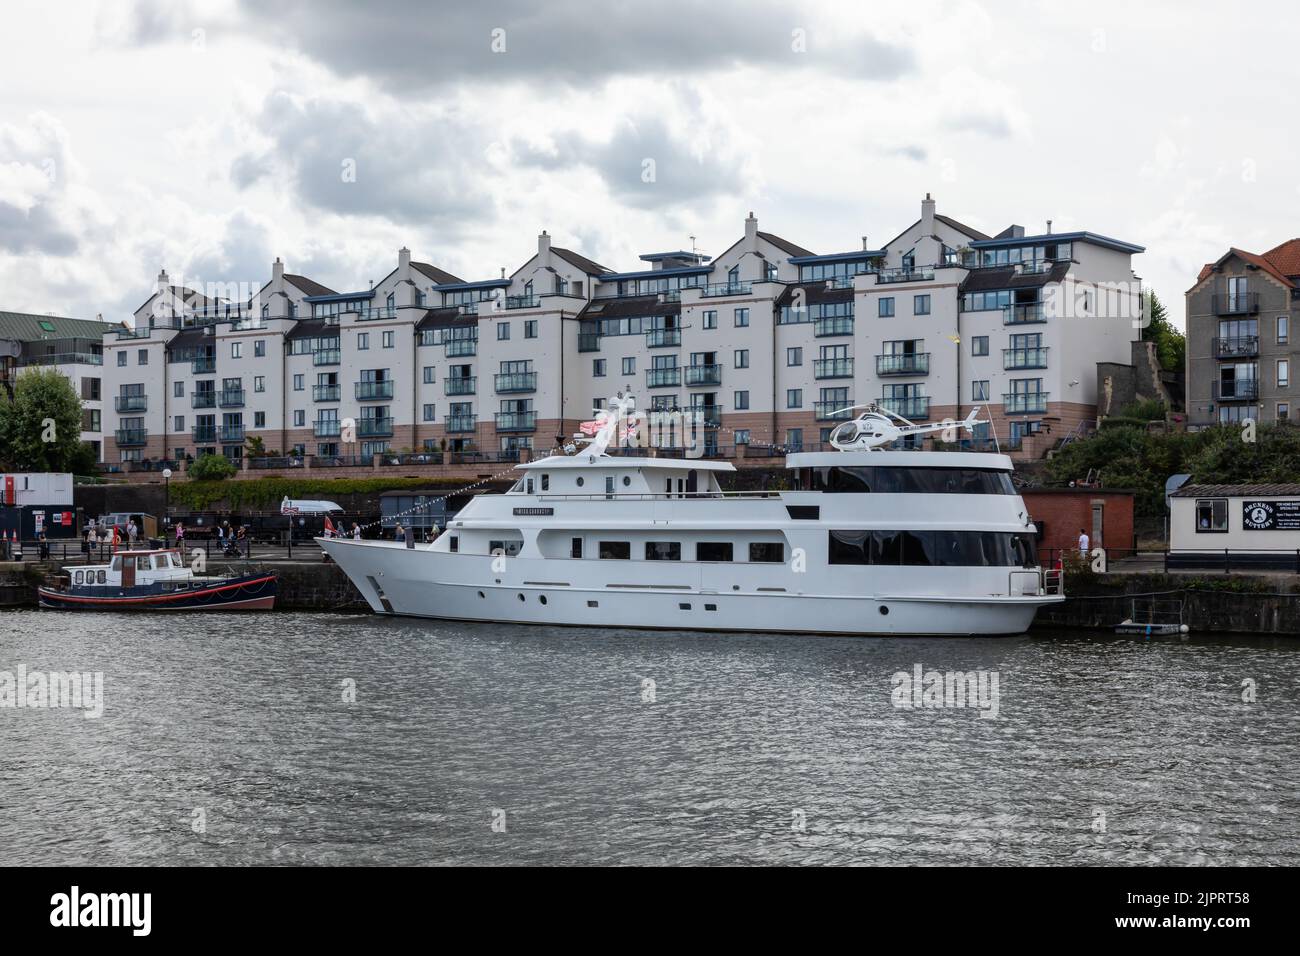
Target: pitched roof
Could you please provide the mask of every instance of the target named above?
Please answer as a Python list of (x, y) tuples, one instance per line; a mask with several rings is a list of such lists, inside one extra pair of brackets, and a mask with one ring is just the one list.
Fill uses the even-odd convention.
[(991, 238), (981, 232), (950, 217), (936, 213), (934, 217), (936, 220), (942, 222), (952, 228), (969, 236), (974, 239), (983, 241)]
[(1275, 265), (1265, 257), (1233, 247), (1215, 262), (1203, 267), (1198, 278), (1198, 283), (1234, 254), (1245, 261), (1264, 271), (1288, 288), (1294, 288), (1295, 284)]
[(300, 275), (286, 273), (283, 277), (309, 296), (338, 294), (335, 291), (313, 280)]
[(1181, 486), (1170, 497), (1266, 497), (1293, 496), (1300, 497), (1300, 484), (1290, 483), (1266, 483), (1262, 484), (1190, 484)]
[(551, 252), (560, 257), (589, 275), (603, 275), (613, 271), (581, 255), (564, 248), (551, 247)]
[(44, 339), (79, 338), (99, 339), (108, 331), (124, 327), (124, 323), (115, 323), (27, 313), (0, 311), (0, 339), (23, 341), (36, 341)]
[(418, 262), (411, 261), (410, 266), (434, 281), (437, 284), (458, 284), (465, 281), (428, 263)]
[(963, 294), (969, 292), (1024, 288), (1036, 288), (1063, 281), (1069, 271), (1070, 262), (1057, 262), (1046, 272), (1021, 273), (1013, 266), (977, 269), (971, 271), (962, 282), (960, 290)]
[(1264, 253), (1262, 257), (1271, 263), (1282, 273), (1288, 276), (1300, 276), (1300, 238), (1294, 238), (1286, 241), (1272, 249)]
[(811, 256), (816, 254), (787, 240), (774, 234), (762, 231), (758, 231), (757, 236), (792, 256)]
[(591, 319), (636, 316), (675, 315), (680, 314), (681, 308), (680, 301), (666, 298), (662, 301), (658, 294), (640, 296), (597, 298), (590, 301), (579, 314), (578, 319)]
[(811, 282), (788, 285), (778, 298), (776, 303), (778, 307), (789, 305), (794, 299), (797, 289), (802, 290), (805, 304), (820, 304), (830, 302), (852, 302), (856, 293), (850, 288), (829, 288), (826, 281), (815, 281)]

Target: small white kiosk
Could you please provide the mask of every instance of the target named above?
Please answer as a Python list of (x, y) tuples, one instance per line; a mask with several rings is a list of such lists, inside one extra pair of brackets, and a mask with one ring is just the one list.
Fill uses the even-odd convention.
[(1170, 495), (1170, 550), (1168, 562), (1170, 568), (1261, 569), (1300, 571), (1300, 484), (1216, 485), (1186, 484)]

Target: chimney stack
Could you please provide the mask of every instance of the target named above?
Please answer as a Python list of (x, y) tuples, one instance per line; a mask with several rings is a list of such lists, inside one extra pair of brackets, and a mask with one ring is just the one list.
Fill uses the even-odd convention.
[(746, 248), (752, 251), (756, 249), (758, 226), (756, 217), (754, 215), (753, 211), (750, 211), (744, 225), (745, 230)]
[(399, 251), (398, 267), (404, 274), (409, 267), (411, 259), (411, 254), (409, 248), (403, 246)]
[(276, 257), (273, 264), (273, 280), (281, 280), (284, 274), (284, 266), (280, 257)]
[(930, 193), (927, 192), (925, 198), (922, 203), (921, 220), (921, 235), (928, 237), (934, 234), (935, 213), (936, 203), (932, 198)]
[(157, 291), (161, 292), (167, 288), (170, 283), (168, 275), (165, 269), (161, 269), (157, 281)]
[(549, 255), (551, 247), (551, 238), (545, 229), (538, 235), (538, 256), (544, 260), (543, 265), (549, 260)]
[(1052, 220), (1048, 219), (1046, 223), (1046, 230), (1048, 235), (1052, 235)]
[(868, 237), (864, 235), (860, 238), (862, 238), (862, 251), (869, 251), (870, 247), (868, 241)]

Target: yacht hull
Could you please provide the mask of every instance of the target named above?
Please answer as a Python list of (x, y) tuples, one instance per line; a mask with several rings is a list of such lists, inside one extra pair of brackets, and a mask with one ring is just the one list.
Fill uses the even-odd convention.
[[(543, 559), (495, 558), (408, 548), (394, 543), (320, 539), (321, 547), (336, 561), (377, 614), (469, 621), (597, 627), (878, 636), (936, 635), (963, 636), (1021, 634), (1029, 628), (1038, 607), (1063, 601), (1062, 596), (1041, 594), (953, 593), (952, 578), (935, 582), (931, 594), (915, 588), (903, 591), (882, 580), (874, 593), (835, 594), (825, 589), (826, 575), (805, 575), (776, 584), (785, 568), (761, 569), (764, 579), (744, 580), (749, 568), (647, 567), (655, 562), (611, 568), (612, 562), (564, 562)], [(725, 585), (726, 577), (742, 579), (742, 584)]]

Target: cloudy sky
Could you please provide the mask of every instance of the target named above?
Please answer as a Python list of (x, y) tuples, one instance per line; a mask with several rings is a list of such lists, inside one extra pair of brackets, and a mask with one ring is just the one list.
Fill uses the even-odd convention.
[(399, 247), (469, 280), (514, 270), (534, 250), (539, 230), (612, 268), (636, 269), (640, 253), (691, 246), (716, 254), (736, 239), (751, 208), (767, 229), (821, 253), (883, 243), (916, 219), (924, 192), (935, 194), (940, 211), (993, 234), (1014, 221), (1033, 231), (1087, 229), (1147, 246), (1136, 269), (1181, 318), (1183, 294), (1199, 267), (1232, 244), (1259, 252), (1300, 233), (1299, 127), (1286, 105), (1299, 71), (1294, 54), (1298, 20), (1284, 4), (1253, 4), (1251, 16), (1234, 16), (1219, 4), (1178, 2), (771, 2), (752, 0), (596, 4), (562, 0), (483, 0), (473, 3), (212, 0), (11, 2), (5, 3), (6, 52), (0, 60), (0, 309), (123, 319), (146, 298), (160, 267), (189, 282), (265, 282), (273, 258), (338, 290), (361, 288), (391, 271)]

